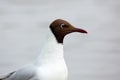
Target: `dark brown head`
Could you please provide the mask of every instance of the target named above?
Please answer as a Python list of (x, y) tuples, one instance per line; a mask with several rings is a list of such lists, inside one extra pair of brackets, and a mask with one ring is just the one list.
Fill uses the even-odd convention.
[(86, 33), (88, 32), (82, 29), (76, 28), (66, 21), (61, 19), (56, 19), (58, 20), (53, 21), (50, 26), (51, 31), (52, 31), (56, 38), (58, 42), (59, 43), (63, 43), (63, 40), (65, 36), (66, 35), (70, 33), (75, 32)]

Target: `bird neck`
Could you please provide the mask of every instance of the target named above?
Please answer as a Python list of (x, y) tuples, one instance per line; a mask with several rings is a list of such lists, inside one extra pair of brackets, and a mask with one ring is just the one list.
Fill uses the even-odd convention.
[(57, 42), (56, 38), (55, 37), (50, 30), (49, 32), (48, 30), (47, 38), (43, 47), (37, 60), (38, 63), (37, 64), (47, 63), (48, 62), (52, 62), (64, 59), (63, 50), (63, 44)]

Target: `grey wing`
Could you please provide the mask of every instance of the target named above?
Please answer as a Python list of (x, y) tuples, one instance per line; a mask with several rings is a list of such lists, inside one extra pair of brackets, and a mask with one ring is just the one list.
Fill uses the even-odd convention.
[(37, 78), (35, 79), (36, 75), (36, 70), (34, 66), (29, 66), (27, 67), (26, 67), (17, 71), (11, 73), (4, 77), (5, 78), (0, 79), (1, 80), (33, 80), (37, 80)]
[(4, 75), (0, 77), (0, 80), (4, 80), (10, 77), (14, 72), (12, 72), (6, 75)]

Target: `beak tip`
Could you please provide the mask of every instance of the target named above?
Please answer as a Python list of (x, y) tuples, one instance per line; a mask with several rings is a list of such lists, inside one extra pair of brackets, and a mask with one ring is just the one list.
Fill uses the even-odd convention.
[(83, 33), (87, 34), (89, 32), (85, 31)]
[(76, 29), (77, 32), (83, 33), (87, 34), (88, 32), (86, 30), (82, 29)]

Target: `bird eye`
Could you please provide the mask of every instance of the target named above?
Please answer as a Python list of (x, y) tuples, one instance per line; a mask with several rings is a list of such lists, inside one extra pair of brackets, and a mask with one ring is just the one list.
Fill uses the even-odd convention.
[(66, 24), (61, 24), (60, 27), (63, 28), (63, 26)]
[(66, 27), (69, 27), (63, 23), (63, 24), (60, 25), (60, 26), (62, 29)]

